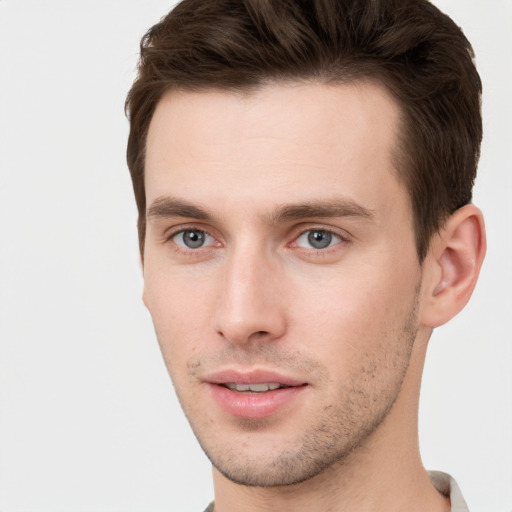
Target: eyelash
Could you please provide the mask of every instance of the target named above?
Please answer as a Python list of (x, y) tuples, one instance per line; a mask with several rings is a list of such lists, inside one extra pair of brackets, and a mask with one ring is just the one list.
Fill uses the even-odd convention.
[[(301, 249), (316, 257), (322, 257), (328, 255), (340, 245), (348, 245), (351, 241), (347, 235), (343, 235), (339, 232), (326, 228), (313, 226), (306, 229), (302, 228), (293, 238), (293, 241), (287, 244), (287, 247)], [(205, 251), (213, 250), (223, 245), (215, 239), (217, 238), (210, 234), (207, 230), (192, 226), (187, 226), (175, 230), (165, 236), (165, 242), (172, 242), (174, 251), (182, 255), (189, 257), (193, 257), (204, 256)], [(340, 241), (323, 248), (307, 248), (298, 246), (297, 242), (302, 236), (314, 232), (319, 232), (334, 237)], [(216, 242), (213, 244), (196, 248), (184, 248), (172, 239), (187, 232), (192, 232), (201, 233), (206, 236), (211, 238)]]
[[(345, 244), (349, 243), (349, 238), (336, 231), (324, 228), (313, 227), (301, 231), (288, 246), (291, 247), (298, 247), (304, 250), (308, 250), (313, 254), (317, 256), (323, 256), (330, 253), (332, 250), (336, 250), (337, 246), (341, 244)], [(310, 233), (321, 233), (330, 237), (338, 239), (337, 243), (330, 245), (331, 240), (329, 240), (329, 245), (323, 248), (317, 248), (311, 247), (307, 248), (298, 246), (298, 242), (300, 238)]]
[(180, 246), (176, 241), (172, 240), (179, 235), (188, 232), (202, 233), (202, 234), (212, 238), (216, 243), (213, 245), (221, 246), (220, 242), (216, 242), (216, 237), (212, 235), (205, 230), (194, 226), (188, 227), (182, 227), (178, 229), (174, 230), (170, 233), (166, 234), (164, 242), (167, 243), (171, 242), (174, 251), (179, 254), (189, 257), (196, 257), (202, 255), (204, 256), (205, 250), (211, 250), (217, 248), (211, 245), (203, 247), (199, 247), (196, 249), (191, 248), (187, 248)]

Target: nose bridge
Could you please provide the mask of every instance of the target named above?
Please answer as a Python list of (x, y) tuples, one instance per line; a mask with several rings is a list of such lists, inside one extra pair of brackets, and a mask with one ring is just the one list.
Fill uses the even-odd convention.
[(280, 337), (284, 331), (285, 321), (280, 296), (278, 270), (280, 264), (265, 250), (264, 245), (249, 242), (242, 242), (233, 247), (225, 261), (222, 286), (216, 312), (216, 329), (225, 338), (233, 343), (245, 343), (255, 337), (270, 339)]

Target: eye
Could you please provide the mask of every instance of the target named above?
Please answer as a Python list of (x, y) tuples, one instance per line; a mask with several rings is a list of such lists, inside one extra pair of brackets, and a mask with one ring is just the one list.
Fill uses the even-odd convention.
[(189, 229), (190, 230), (184, 230), (177, 233), (172, 236), (172, 240), (179, 246), (185, 249), (198, 249), (210, 245), (214, 242), (214, 238), (205, 232), (205, 231)]
[(325, 249), (341, 242), (342, 238), (338, 235), (329, 231), (319, 229), (307, 230), (299, 236), (296, 241), (297, 246), (305, 248), (312, 248), (318, 250)]

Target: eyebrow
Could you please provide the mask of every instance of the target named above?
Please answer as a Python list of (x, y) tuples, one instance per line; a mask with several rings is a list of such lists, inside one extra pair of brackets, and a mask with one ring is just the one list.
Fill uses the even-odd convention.
[(373, 218), (373, 211), (351, 200), (341, 199), (326, 201), (316, 201), (299, 204), (294, 204), (284, 205), (278, 208), (271, 216), (271, 222), (276, 223), (293, 220), (297, 220), (316, 217), (325, 218), (350, 217), (358, 217), (370, 220)]
[[(287, 204), (280, 206), (268, 216), (270, 224), (278, 224), (284, 222), (309, 218), (326, 218), (349, 217), (357, 217), (371, 220), (373, 217), (373, 210), (366, 208), (359, 204), (349, 199), (340, 199), (325, 201), (315, 201), (303, 203), (291, 204)], [(176, 217), (191, 218), (201, 220), (210, 220), (214, 217), (208, 211), (198, 206), (180, 199), (168, 196), (156, 198), (147, 210), (146, 214), (148, 218), (169, 218)]]
[(146, 211), (146, 216), (149, 218), (159, 218), (186, 217), (201, 220), (210, 220), (211, 216), (207, 211), (200, 207), (176, 198), (166, 196), (157, 198)]

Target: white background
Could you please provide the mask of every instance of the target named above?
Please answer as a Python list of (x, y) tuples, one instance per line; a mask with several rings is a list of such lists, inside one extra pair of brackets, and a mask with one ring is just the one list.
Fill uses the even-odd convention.
[[(124, 98), (134, 75), (139, 40), (146, 29), (168, 11), (172, 3), (161, 0), (0, 0), (0, 511), (5, 512), (139, 512), (202, 511), (213, 496), (209, 464), (198, 447), (180, 411), (158, 350), (150, 319), (140, 300), (142, 285), (136, 238), (136, 211), (124, 155), (128, 125), (123, 113)], [(433, 335), (426, 368), (420, 415), (420, 437), (425, 466), (450, 472), (456, 477), (473, 512), (512, 512), (512, 169), (509, 150), (512, 143), (511, 0), (437, 0), (437, 4), (461, 25), (474, 46), (484, 85), (485, 138), (475, 201), (486, 213), (490, 250), (471, 305), (456, 319)]]

